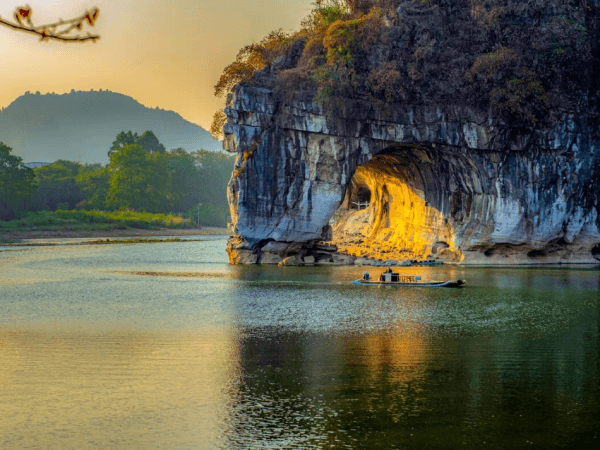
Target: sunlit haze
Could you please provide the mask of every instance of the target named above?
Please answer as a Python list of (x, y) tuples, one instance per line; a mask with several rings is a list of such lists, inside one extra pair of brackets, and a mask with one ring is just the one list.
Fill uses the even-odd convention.
[[(246, 44), (257, 41), (274, 29), (293, 30), (298, 28), (301, 20), (310, 9), (310, 0), (109, 0), (29, 0), (34, 24), (39, 25), (60, 19), (69, 19), (97, 6), (100, 10), (99, 22), (89, 31), (100, 34), (101, 39), (95, 43), (40, 42), (36, 36), (0, 27), (0, 58), (3, 66), (0, 93), (0, 108), (5, 107), (26, 91), (58, 94), (76, 90), (106, 89), (131, 96), (146, 106), (176, 111), (188, 120), (208, 128), (215, 110), (222, 107), (224, 100), (213, 97), (213, 87), (225, 66), (233, 61), (239, 49)], [(25, 2), (0, 0), (0, 17), (11, 19), (15, 8)]]

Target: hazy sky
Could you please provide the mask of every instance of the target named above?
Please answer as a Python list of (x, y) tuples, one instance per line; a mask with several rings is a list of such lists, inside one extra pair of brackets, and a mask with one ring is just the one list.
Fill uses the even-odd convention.
[(213, 97), (213, 87), (225, 66), (233, 61), (239, 49), (246, 44), (259, 40), (271, 31), (280, 28), (286, 31), (297, 30), (301, 20), (309, 10), (313, 0), (27, 0), (0, 0), (0, 16), (6, 19), (12, 18), (15, 7), (27, 3), (33, 11), (32, 19), (35, 25), (74, 17), (95, 6), (100, 9), (99, 21), (90, 31), (102, 35), (97, 43), (40, 42), (38, 37), (0, 26), (0, 63), (2, 67), (0, 85), (0, 108), (5, 107), (26, 91), (65, 93), (71, 90), (107, 89), (131, 96), (146, 106), (176, 111), (188, 120), (208, 129), (214, 112), (223, 105), (224, 100)]

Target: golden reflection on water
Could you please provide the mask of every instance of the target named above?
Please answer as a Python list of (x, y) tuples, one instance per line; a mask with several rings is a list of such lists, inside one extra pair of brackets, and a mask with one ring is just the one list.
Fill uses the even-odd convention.
[(134, 332), (130, 330), (72, 329), (67, 328), (0, 326), (0, 449), (41, 448), (45, 449), (86, 448), (113, 448), (146, 449), (160, 444), (162, 448), (198, 448), (198, 444), (213, 448), (223, 447), (228, 421), (228, 406), (237, 389), (239, 366), (239, 346), (231, 330), (205, 329), (200, 332)]
[[(132, 249), (57, 248), (0, 255), (0, 280), (57, 279), (59, 283), (20, 285), (0, 289), (0, 450), (42, 449), (329, 448), (344, 441), (346, 448), (456, 448), (481, 448), (484, 440), (496, 443), (496, 448), (522, 447), (526, 439), (549, 444), (559, 438), (567, 444), (584, 432), (596, 440), (598, 402), (594, 395), (598, 391), (598, 272), (556, 270), (468, 269), (453, 266), (401, 268), (403, 274), (420, 274), (425, 279), (468, 279), (465, 289), (438, 290), (353, 286), (349, 283), (367, 270), (377, 273), (384, 268), (338, 267), (232, 267), (208, 253), (198, 256), (202, 248), (224, 249), (224, 243), (180, 246), (176, 244)], [(190, 278), (169, 278), (182, 273)]]
[[(419, 376), (419, 371), (427, 370), (427, 362), (434, 356), (428, 351), (427, 342), (418, 332), (412, 329), (410, 333), (386, 334), (379, 332), (366, 335), (360, 340), (351, 340), (352, 346), (347, 348), (348, 354), (360, 357), (365, 365), (370, 367), (371, 373), (375, 374), (385, 368), (402, 377), (396, 381), (409, 381)], [(405, 376), (410, 377), (405, 380)]]

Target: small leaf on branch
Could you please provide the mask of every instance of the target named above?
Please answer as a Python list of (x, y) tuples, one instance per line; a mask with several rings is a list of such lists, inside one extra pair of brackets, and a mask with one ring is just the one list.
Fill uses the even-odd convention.
[(60, 18), (58, 22), (35, 26), (32, 21), (32, 10), (29, 5), (15, 7), (14, 18), (16, 22), (6, 21), (0, 18), (0, 26), (5, 26), (30, 33), (37, 34), (42, 41), (53, 39), (67, 42), (92, 40), (94, 43), (100, 36), (88, 34), (83, 36), (76, 31), (81, 32), (86, 22), (88, 22), (90, 26), (94, 26), (99, 16), (99, 9), (95, 8), (90, 11), (87, 11), (82, 15), (66, 21)]

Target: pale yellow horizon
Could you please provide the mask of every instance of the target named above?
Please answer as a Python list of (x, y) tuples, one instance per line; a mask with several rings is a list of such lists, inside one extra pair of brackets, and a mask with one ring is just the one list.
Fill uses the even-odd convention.
[(225, 100), (214, 97), (213, 88), (225, 66), (233, 61), (239, 49), (245, 45), (260, 40), (271, 31), (281, 28), (287, 32), (298, 29), (302, 19), (309, 11), (312, 0), (172, 0), (168, 1), (152, 0), (29, 0), (25, 2), (0, 0), (0, 16), (5, 19), (12, 19), (15, 7), (27, 4), (31, 7), (33, 22), (37, 25), (77, 16), (97, 6), (100, 10), (99, 21), (88, 31), (101, 36), (100, 41), (81, 43), (42, 42), (35, 36), (0, 26), (0, 60), (3, 66), (3, 73), (0, 85), (0, 108), (4, 108), (27, 91), (62, 94), (72, 91), (109, 90), (130, 96), (146, 106), (175, 111), (187, 120), (208, 129), (214, 112), (223, 106)]

